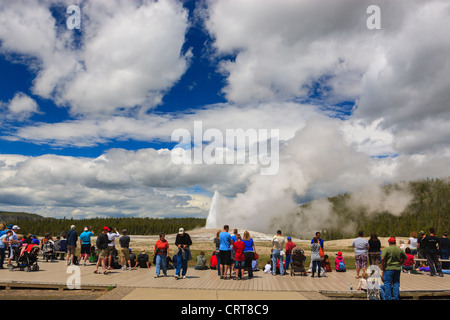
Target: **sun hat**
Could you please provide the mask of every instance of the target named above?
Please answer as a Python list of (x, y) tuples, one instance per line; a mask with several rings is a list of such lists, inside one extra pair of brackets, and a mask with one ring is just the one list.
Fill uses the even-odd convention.
[(389, 243), (394, 244), (396, 243), (396, 238), (394, 237), (390, 237), (388, 241)]
[(104, 225), (103, 230), (107, 231), (111, 231), (110, 230), (106, 225), (105, 227)]
[(17, 229), (21, 229), (16, 225), (15, 224), (12, 228), (13, 230)]
[(181, 234), (185, 233), (184, 232), (184, 228), (180, 228), (178, 233)]
[(291, 240), (291, 239), (290, 235), (288, 238), (287, 236), (287, 240)]
[(337, 256), (342, 256), (342, 252), (339, 251), (337, 254)]

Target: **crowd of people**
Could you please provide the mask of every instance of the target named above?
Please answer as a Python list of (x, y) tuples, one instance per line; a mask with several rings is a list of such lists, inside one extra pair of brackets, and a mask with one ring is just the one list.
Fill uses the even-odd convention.
[[(143, 251), (136, 257), (130, 247), (130, 236), (125, 228), (119, 233), (116, 228), (105, 226), (97, 236), (96, 243), (91, 243), (95, 234), (92, 227), (85, 227), (79, 236), (74, 224), (67, 232), (57, 235), (55, 240), (48, 232), (40, 241), (35, 234), (19, 235), (19, 225), (9, 225), (5, 228), (0, 223), (0, 269), (4, 269), (4, 262), (11, 264), (18, 249), (25, 245), (41, 246), (43, 255), (49, 255), (50, 259), (66, 260), (66, 265), (95, 263), (94, 273), (109, 274), (111, 269), (132, 270), (139, 267), (149, 269), (152, 264), (147, 253)], [(361, 230), (352, 243), (355, 259), (356, 279), (361, 279), (358, 288), (361, 288), (361, 282), (368, 279), (367, 269), (369, 265), (379, 268), (382, 282), (381, 291), (383, 299), (399, 299), (400, 272), (415, 273), (422, 270), (429, 271), (430, 276), (442, 276), (449, 266), (450, 241), (445, 233), (441, 237), (437, 237), (432, 227), (427, 234), (421, 230), (418, 235), (413, 231), (406, 245), (401, 239), (398, 244), (395, 237), (389, 238), (388, 245), (382, 251), (382, 245), (376, 234), (372, 233), (368, 241)], [(229, 279), (244, 280), (246, 271), (248, 280), (253, 278), (253, 272), (258, 270), (258, 255), (255, 244), (248, 231), (244, 231), (242, 237), (236, 228), (231, 234), (229, 226), (225, 225), (222, 230), (218, 230), (214, 239), (215, 248), (208, 267), (204, 251), (198, 253), (194, 269), (199, 270), (216, 269), (220, 279)], [(193, 259), (191, 251), (192, 241), (188, 233), (181, 227), (174, 242), (175, 248), (173, 257), (169, 255), (170, 246), (164, 233), (160, 233), (152, 252), (156, 278), (167, 276), (167, 269), (175, 269), (175, 279), (187, 278), (188, 262)], [(291, 266), (291, 255), (297, 245), (293, 243), (291, 237), (284, 237), (279, 229), (271, 240), (271, 256), (264, 268), (264, 273), (285, 275)], [(309, 270), (311, 276), (319, 278), (332, 270), (329, 256), (324, 253), (324, 241), (317, 231), (310, 244), (311, 256)], [(347, 272), (346, 263), (342, 252), (337, 252), (334, 262), (334, 271), (339, 272)], [(78, 243), (80, 248), (79, 255), (76, 254)], [(53, 250), (47, 251), (49, 245)], [(116, 249), (116, 238), (119, 245)], [(98, 271), (101, 265), (102, 272)]]

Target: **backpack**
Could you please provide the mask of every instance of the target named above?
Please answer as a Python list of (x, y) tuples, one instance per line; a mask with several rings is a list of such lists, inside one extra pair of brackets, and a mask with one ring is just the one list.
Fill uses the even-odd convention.
[(344, 262), (341, 261), (339, 264), (339, 270), (345, 270), (346, 268)]

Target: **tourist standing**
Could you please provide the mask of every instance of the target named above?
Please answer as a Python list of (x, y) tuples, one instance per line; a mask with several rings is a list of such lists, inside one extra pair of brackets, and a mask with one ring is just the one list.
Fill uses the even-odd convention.
[(434, 228), (430, 228), (429, 233), (421, 242), (421, 246), (424, 250), (425, 256), (427, 260), (428, 266), (430, 269), (430, 276), (435, 276), (437, 271), (439, 276), (443, 277), (442, 267), (441, 263), (438, 258), (439, 244), (439, 238), (436, 238)]
[(377, 233), (371, 233), (371, 236), (368, 242), (369, 246), (368, 254), (370, 266), (374, 265), (375, 266), (380, 267), (381, 246), (381, 243), (376, 234)]
[[(418, 257), (420, 259), (426, 259), (424, 246), (421, 245), (422, 241), (425, 237), (426, 235), (424, 231), (420, 231), (417, 239)], [(416, 265), (416, 270), (420, 265), (420, 264), (417, 260)]]
[(411, 253), (412, 255), (416, 255), (418, 251), (418, 247), (417, 246), (418, 244), (417, 233), (413, 231), (414, 232), (411, 232), (408, 242), (408, 243), (410, 246)]
[(0, 269), (6, 269), (3, 267), (5, 256), (6, 258), (6, 249), (9, 247), (10, 243), (9, 239), (12, 235), (13, 231), (11, 230), (9, 230), (5, 232), (0, 236)]
[(67, 257), (66, 264), (68, 265), (73, 264), (77, 245), (78, 235), (76, 231), (75, 232), (76, 226), (72, 224), (70, 230), (66, 233), (67, 243)]
[(282, 249), (283, 251), (285, 244), (285, 240), (283, 236), (282, 238), (282, 234), (281, 230), (277, 230), (277, 234), (275, 235), (271, 241), (272, 247), (272, 275), (276, 276), (276, 266), (277, 260), (279, 261), (280, 269), (280, 274), (284, 276), (283, 256)]
[(129, 250), (129, 246), (131, 238), (130, 237), (127, 233), (127, 229), (123, 229), (122, 231), (122, 235), (119, 239), (120, 250), (119, 253), (121, 264), (121, 270), (124, 271), (126, 266), (127, 261), (128, 263), (128, 270), (132, 271), (132, 267)]
[[(176, 276), (175, 274), (176, 279), (184, 278), (185, 280), (188, 267), (188, 260), (191, 260), (190, 246), (193, 245), (189, 234), (185, 233), (184, 229), (180, 228), (178, 233), (176, 237), (175, 244), (178, 249), (177, 255), (176, 270)], [(182, 273), (180, 274), (181, 269), (182, 269)]]
[(219, 235), (220, 237), (221, 230), (218, 230), (214, 239), (215, 249), (215, 253), (214, 255), (216, 259), (217, 263), (217, 267), (218, 275), (221, 276), (220, 265), (220, 240)]
[(291, 260), (292, 252), (293, 248), (297, 247), (295, 246), (297, 245), (292, 242), (292, 238), (290, 237), (291, 236), (287, 237), (287, 242), (285, 248), (285, 267), (286, 273), (289, 269), (289, 265)]
[(228, 270), (230, 270), (230, 279), (231, 277), (231, 251), (232, 239), (230, 234), (229, 233), (229, 226), (225, 224), (223, 231), (219, 234), (220, 246), (220, 253), (219, 257), (220, 263), (219, 267), (220, 269), (220, 278), (222, 279), (226, 279), (227, 277)]
[(244, 231), (243, 241), (244, 245), (245, 268), (247, 268), (248, 275), (248, 279), (252, 279), (253, 277), (253, 269), (252, 262), (253, 262), (256, 251), (253, 239), (250, 237), (250, 233), (248, 231)]
[(354, 247), (355, 257), (356, 275), (356, 279), (359, 279), (359, 275), (361, 268), (363, 271), (362, 275), (364, 278), (367, 267), (367, 250), (370, 248), (367, 240), (363, 238), (363, 231), (359, 231), (358, 233), (358, 237), (357, 238), (353, 240), (352, 246)]
[(311, 253), (312, 271), (312, 276), (313, 278), (316, 270), (317, 270), (318, 277), (320, 278), (321, 265), (322, 259), (320, 255), (320, 247), (319, 240), (316, 236), (312, 239), (313, 243), (311, 245), (311, 249), (312, 255)]
[(234, 256), (235, 264), (236, 275), (235, 279), (240, 279), (240, 280), (244, 278), (245, 254), (244, 256), (244, 253), (245, 245), (243, 241), (241, 241), (241, 237), (240, 234), (236, 234), (236, 240), (233, 244), (233, 250), (235, 254)]
[(94, 234), (92, 230), (92, 227), (90, 227), (90, 231), (87, 227), (84, 227), (84, 231), (81, 233), (79, 238), (80, 240), (80, 244), (81, 250), (79, 258), (79, 262), (80, 264), (83, 257), (84, 261), (83, 265), (86, 266), (86, 262), (89, 257), (91, 248), (91, 237), (95, 235)]
[[(112, 264), (112, 259), (114, 254), (115, 244), (115, 238), (121, 237), (120, 236), (120, 235), (116, 228), (109, 227), (109, 231), (110, 230), (107, 234), (108, 238), (108, 244), (107, 251), (108, 261), (107, 266), (108, 264), (108, 269), (112, 269), (111, 262)], [(114, 233), (113, 231), (114, 229)]]
[(99, 264), (101, 264), (104, 271), (103, 274), (108, 274), (109, 272), (106, 265), (106, 261), (108, 253), (107, 252), (108, 244), (109, 242), (107, 234), (110, 230), (107, 226), (104, 226), (96, 241), (96, 245), (98, 250), (98, 259), (94, 273), (99, 273), (98, 270)]
[(157, 240), (153, 251), (153, 255), (156, 256), (155, 265), (156, 263), (156, 273), (155, 278), (156, 278), (160, 277), (160, 273), (161, 269), (163, 271), (163, 275), (166, 276), (167, 274), (167, 258), (169, 255), (169, 244), (167, 240), (165, 238), (165, 233), (160, 233), (159, 236), (159, 240)]
[[(448, 260), (450, 255), (450, 239), (447, 238), (447, 234), (445, 232), (440, 240), (440, 244), (439, 244), (441, 252), (441, 259), (446, 260)], [(449, 269), (450, 267), (450, 263), (448, 262), (443, 262), (442, 264), (442, 268), (445, 269)]]
[(400, 277), (402, 268), (402, 264), (407, 260), (407, 256), (403, 250), (396, 246), (396, 241), (395, 237), (391, 237), (388, 241), (389, 245), (384, 249), (381, 255), (381, 271), (382, 269), (381, 277), (384, 281), (384, 285), (380, 287), (381, 289), (381, 295), (384, 300), (399, 300)]

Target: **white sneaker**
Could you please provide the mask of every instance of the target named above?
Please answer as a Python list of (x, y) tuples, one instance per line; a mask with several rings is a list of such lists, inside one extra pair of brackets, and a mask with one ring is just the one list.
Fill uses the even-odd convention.
[(186, 276), (181, 277), (184, 279), (186, 279)]
[(133, 269), (130, 267), (127, 269), (130, 271)]
[(126, 269), (123, 267), (120, 269), (123, 271)]
[(176, 278), (174, 279), (178, 279), (182, 278), (178, 275), (173, 276)]
[(159, 278), (160, 276), (159, 275), (155, 275), (154, 278)]

